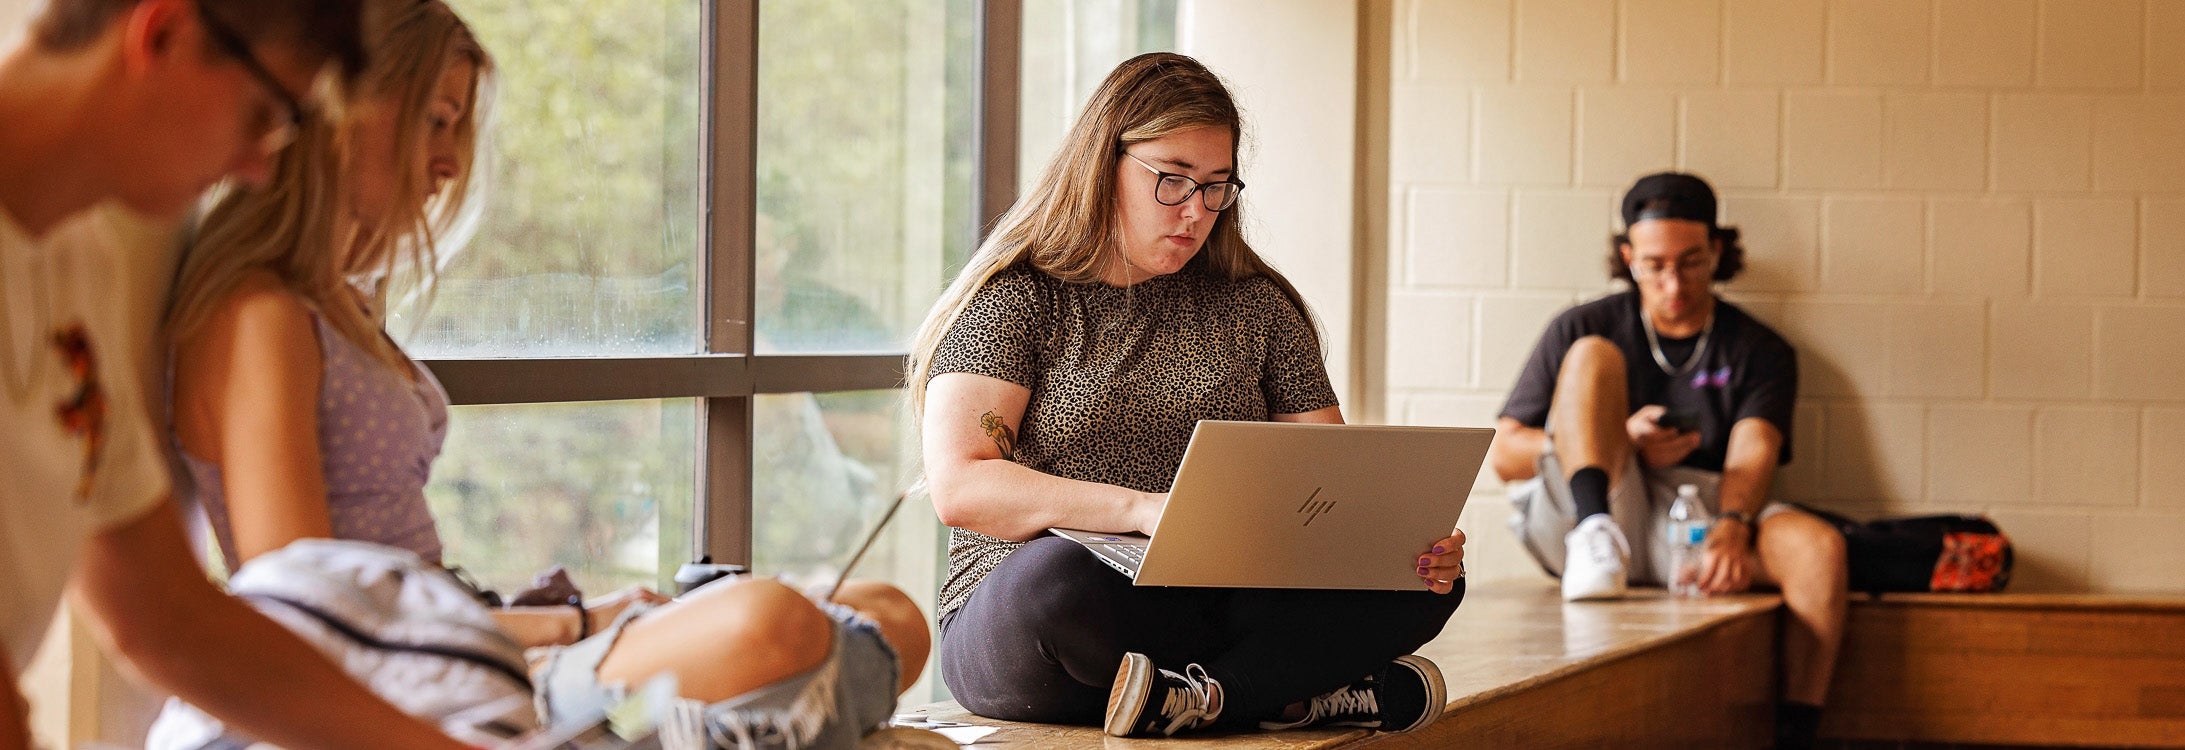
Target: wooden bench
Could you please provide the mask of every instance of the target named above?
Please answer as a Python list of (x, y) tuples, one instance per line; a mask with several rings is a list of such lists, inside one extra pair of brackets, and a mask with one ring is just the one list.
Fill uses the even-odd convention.
[(1824, 737), (1901, 742), (2130, 747), (2185, 746), (2185, 598), (2046, 594), (1892, 594), (1873, 599), (1855, 595), (1850, 612), (1846, 644), (1820, 732)]
[(1097, 728), (1003, 722), (971, 715), (951, 701), (920, 707), (931, 719), (999, 727), (979, 745), (1023, 747), (1110, 746), (1259, 748), (1552, 747), (1764, 747), (1770, 737), (1775, 676), (1774, 647), (1780, 598), (1768, 594), (1681, 601), (1643, 592), (1623, 601), (1564, 605), (1552, 580), (1538, 579), (1476, 583), (1442, 635), (1419, 651), (1441, 667), (1449, 689), (1450, 711), (1434, 726), (1406, 735), (1387, 735), (1358, 730), (1326, 730), (1185, 737), (1158, 741), (1107, 739)]

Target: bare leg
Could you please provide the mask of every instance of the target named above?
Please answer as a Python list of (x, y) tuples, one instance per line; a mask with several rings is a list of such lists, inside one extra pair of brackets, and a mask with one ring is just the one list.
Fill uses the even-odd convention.
[[(598, 668), (602, 682), (636, 684), (662, 672), (675, 672), (682, 696), (704, 702), (720, 701), (809, 670), (823, 661), (832, 645), (833, 622), (802, 593), (772, 579), (761, 578), (704, 587), (691, 597), (671, 603), (630, 623)], [(906, 594), (885, 583), (852, 580), (837, 594), (838, 601), (873, 619), (903, 665), (897, 693), (909, 687), (921, 674), (932, 642), (922, 613)]]
[(1791, 617), (1782, 637), (1786, 676), (1784, 696), (1787, 701), (1820, 706), (1826, 698), (1843, 637), (1847, 606), (1847, 572), (1844, 540), (1836, 530), (1811, 514), (1791, 512), (1774, 514), (1762, 522), (1756, 539), (1762, 566), (1759, 579), (1780, 589)]
[(838, 602), (847, 605), (874, 620), (879, 626), (883, 637), (896, 652), (901, 668), (897, 694), (908, 689), (918, 679), (929, 655), (931, 646), (931, 634), (924, 614), (906, 594), (892, 585), (875, 581), (854, 580), (845, 582), (835, 597)]
[(814, 668), (824, 660), (832, 644), (832, 621), (801, 593), (772, 579), (758, 578), (706, 586), (685, 599), (675, 601), (629, 623), (598, 669), (601, 682), (636, 685), (664, 671), (675, 674), (681, 696), (709, 704), (732, 697)]
[(1548, 422), (1557, 459), (1566, 472), (1573, 473), (1582, 468), (1597, 467), (1606, 473), (1611, 487), (1616, 484), (1633, 448), (1624, 423), (1630, 414), (1624, 356), (1615, 344), (1599, 336), (1586, 336), (1574, 342), (1561, 365)]

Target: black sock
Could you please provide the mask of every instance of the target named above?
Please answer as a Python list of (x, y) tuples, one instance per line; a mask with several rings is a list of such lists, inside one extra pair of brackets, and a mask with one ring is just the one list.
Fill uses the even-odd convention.
[(1815, 745), (1821, 707), (1813, 704), (1786, 701), (1778, 705), (1776, 716), (1776, 749), (1781, 750), (1801, 750)]
[(1571, 475), (1568, 481), (1575, 508), (1575, 518), (1581, 522), (1592, 515), (1608, 513), (1608, 477), (1600, 467), (1588, 466), (1579, 469)]

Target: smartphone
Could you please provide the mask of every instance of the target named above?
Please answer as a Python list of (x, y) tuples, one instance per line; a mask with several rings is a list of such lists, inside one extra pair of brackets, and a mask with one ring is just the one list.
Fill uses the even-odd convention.
[(682, 596), (704, 585), (723, 578), (748, 574), (749, 570), (745, 566), (736, 564), (712, 564), (709, 557), (704, 557), (699, 561), (682, 565), (673, 578), (677, 591), (677, 596)]
[(1697, 432), (1700, 427), (1700, 416), (1696, 410), (1669, 410), (1659, 415), (1655, 421), (1658, 427), (1683, 432)]

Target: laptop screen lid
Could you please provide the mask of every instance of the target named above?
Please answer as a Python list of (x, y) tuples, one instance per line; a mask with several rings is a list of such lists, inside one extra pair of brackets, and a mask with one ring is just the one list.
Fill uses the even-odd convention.
[(1493, 439), (1493, 429), (1203, 421), (1198, 424), (1136, 579), (1137, 585), (1287, 588), (1425, 590), (1415, 571), (1415, 557), (1453, 530)]

